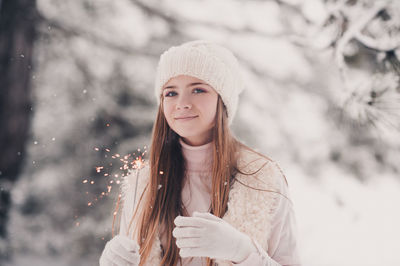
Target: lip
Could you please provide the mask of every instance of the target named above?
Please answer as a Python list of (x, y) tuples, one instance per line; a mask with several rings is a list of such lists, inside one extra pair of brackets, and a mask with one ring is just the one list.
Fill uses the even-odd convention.
[(176, 117), (175, 120), (184, 121), (192, 120), (193, 119), (199, 116), (197, 116), (197, 115), (195, 116), (188, 116)]

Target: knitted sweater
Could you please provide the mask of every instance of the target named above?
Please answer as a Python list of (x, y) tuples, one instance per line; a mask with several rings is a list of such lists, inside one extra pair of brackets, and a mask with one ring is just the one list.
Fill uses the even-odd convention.
[[(294, 213), (291, 203), (285, 198), (277, 193), (254, 190), (235, 181), (230, 191), (228, 205), (228, 210), (222, 218), (240, 231), (250, 236), (258, 252), (251, 253), (243, 262), (236, 264), (229, 261), (216, 260), (217, 265), (268, 266), (288, 265), (293, 266), (300, 265), (296, 239), (296, 225)], [(209, 212), (211, 204), (211, 172), (212, 146), (211, 142), (201, 146), (191, 146), (180, 140), (183, 155), (187, 164), (187, 171), (182, 192), (182, 201), (190, 216), (194, 211)], [(253, 188), (266, 189), (280, 192), (290, 198), (283, 175), (277, 163), (244, 148), (240, 151), (239, 162), (239, 168), (244, 172), (254, 172), (261, 167), (263, 168), (254, 175), (243, 175), (239, 173), (235, 176), (241, 182)], [(133, 202), (136, 180), (136, 173), (127, 176), (122, 185), (122, 196), (124, 203), (121, 219), (120, 234), (126, 234), (128, 225), (134, 210)], [(167, 245), (165, 237), (161, 234), (161, 238), (157, 236), (150, 255), (145, 265), (159, 265), (161, 260), (161, 244)], [(137, 203), (147, 183), (149, 170), (147, 166), (139, 172)], [(183, 266), (205, 266), (206, 258), (194, 257), (192, 258), (182, 258)]]

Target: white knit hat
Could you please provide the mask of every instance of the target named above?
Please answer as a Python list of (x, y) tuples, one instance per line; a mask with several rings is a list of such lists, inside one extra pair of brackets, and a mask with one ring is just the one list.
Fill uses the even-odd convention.
[(235, 115), (237, 107), (239, 95), (244, 90), (244, 83), (241, 76), (241, 72), (238, 61), (232, 52), (218, 44), (205, 40), (197, 40), (184, 43), (178, 46), (173, 46), (163, 53), (160, 57), (157, 69), (155, 85), (155, 95), (159, 104), (163, 86), (172, 78), (179, 75), (187, 75), (195, 77), (204, 81), (216, 90), (221, 97), (227, 109), (229, 124), (231, 124)]

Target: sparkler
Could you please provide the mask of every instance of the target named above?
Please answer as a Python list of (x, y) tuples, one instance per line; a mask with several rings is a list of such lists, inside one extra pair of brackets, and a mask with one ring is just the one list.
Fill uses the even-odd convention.
[[(118, 185), (123, 181), (118, 178), (124, 178), (126, 174), (125, 171), (130, 170), (136, 169), (136, 186), (137, 188), (138, 176), (139, 170), (145, 165), (143, 157), (147, 152), (146, 148), (148, 147), (144, 146), (144, 150), (137, 149), (138, 155), (135, 155), (135, 153), (125, 155), (121, 155), (117, 153), (111, 154), (111, 159), (121, 161), (123, 166), (119, 167), (121, 172), (114, 173), (110, 173), (108, 166), (95, 166), (96, 173), (100, 173), (103, 172), (103, 176), (108, 177), (114, 177), (115, 180), (109, 180), (106, 191), (102, 192), (99, 198), (103, 198), (104, 196), (108, 196), (111, 191), (113, 183)], [(96, 182), (86, 179), (81, 183), (88, 184), (93, 184)], [(103, 149), (108, 153), (112, 152), (108, 147)], [(97, 147), (93, 147), (95, 151), (100, 151), (103, 150)], [(116, 165), (112, 163), (109, 163), (109, 167), (110, 166)], [(136, 191), (135, 193), (135, 204), (136, 202)], [(91, 206), (93, 202), (87, 205)], [(109, 156), (105, 155), (105, 159)], [(97, 198), (93, 201), (97, 201)]]
[[(142, 167), (144, 164), (142, 157), (143, 156), (136, 157), (136, 160), (132, 161), (130, 164), (134, 166), (131, 168), (136, 169), (136, 182), (134, 198), (134, 207), (136, 204), (136, 198), (138, 182), (139, 171)], [(114, 226), (116, 218), (120, 205), (121, 194), (119, 194), (116, 206), (116, 208), (113, 214), (112, 231), (112, 235), (114, 238)], [(119, 168), (122, 170), (123, 169), (125, 170), (129, 168), (128, 163), (128, 158), (129, 158), (131, 154), (130, 154), (123, 157), (125, 159), (121, 159), (122, 163), (123, 161), (124, 163), (123, 167)], [(120, 157), (120, 155), (116, 153), (116, 157)], [(116, 183), (119, 184), (119, 180), (117, 180)], [(109, 190), (110, 192), (111, 187), (111, 185)], [(141, 154), (144, 155), (145, 152)], [(116, 177), (119, 175), (115, 175)], [(137, 150), (140, 151), (140, 149)], [(111, 183), (112, 179), (110, 182)]]
[(134, 166), (136, 169), (136, 182), (135, 186), (134, 201), (134, 205), (132, 206), (136, 206), (136, 200), (137, 190), (138, 182), (139, 170), (142, 168), (143, 164), (142, 158), (140, 155), (134, 162)]
[[(109, 195), (111, 191), (113, 183), (119, 185), (123, 181), (118, 178), (124, 178), (127, 174), (126, 170), (132, 169), (136, 169), (136, 184), (134, 198), (134, 205), (136, 205), (136, 200), (138, 181), (139, 174), (139, 170), (144, 167), (144, 162), (143, 157), (147, 152), (147, 148), (148, 147), (144, 146), (144, 150), (138, 149), (137, 148), (137, 152), (141, 155), (136, 156), (135, 153), (131, 154), (124, 155), (124, 156), (117, 153), (112, 154), (110, 148), (102, 148), (94, 147), (95, 152), (99, 152), (104, 149), (110, 155), (113, 160), (118, 160), (117, 165), (122, 162), (122, 166), (118, 168), (120, 171), (116, 173), (111, 173), (109, 167), (114, 167), (116, 164), (111, 162), (106, 165), (102, 166), (95, 166), (96, 173), (103, 173), (103, 176), (111, 178), (108, 182), (106, 191), (101, 192), (101, 195), (95, 197), (94, 199), (87, 203), (87, 206), (91, 207), (100, 199)], [(112, 230), (112, 234), (114, 237), (114, 225), (118, 211), (120, 207), (120, 200), (123, 195), (119, 194), (115, 210), (113, 214)], [(90, 178), (85, 178), (81, 183), (86, 184), (94, 185), (95, 181)], [(75, 226), (79, 227), (81, 222), (76, 221)], [(78, 215), (75, 215), (74, 220), (78, 219)], [(105, 154), (104, 157), (109, 158), (107, 154)], [(88, 191), (86, 191), (86, 195), (90, 195)], [(131, 159), (136, 157), (136, 160)], [(106, 127), (110, 126), (108, 123)], [(101, 238), (104, 240), (104, 237)]]
[[(91, 207), (100, 199), (110, 194), (113, 183), (118, 185), (122, 182), (118, 178), (125, 178), (125, 171), (131, 169), (137, 169), (136, 178), (138, 178), (138, 171), (143, 167), (144, 163), (143, 157), (147, 152), (145, 145), (143, 153), (141, 149), (137, 149), (140, 155), (136, 156), (135, 153), (129, 154), (123, 156), (117, 153), (112, 154), (111, 158), (118, 161), (122, 162), (122, 166), (119, 168), (121, 172), (113, 173), (115, 174), (109, 172), (109, 166), (95, 166), (96, 173), (100, 173), (103, 172), (103, 176), (108, 177), (115, 177), (115, 180), (110, 179), (106, 187), (106, 191), (101, 192), (101, 195), (95, 196), (93, 200), (87, 202), (87, 206)], [(95, 180), (90, 180), (90, 178), (87, 178), (82, 181), (83, 184), (88, 184), (92, 185), (95, 184)], [(94, 150), (98, 152), (104, 150), (100, 148), (94, 146)], [(111, 150), (108, 148), (103, 148), (107, 153), (111, 153)], [(108, 163), (110, 167), (114, 165), (113, 163)], [(119, 195), (117, 205), (119, 205), (119, 200), (121, 195)], [(129, 160), (133, 157), (134, 158), (136, 157), (136, 160)], [(86, 194), (89, 195), (89, 191), (86, 191)], [(136, 192), (135, 194), (135, 204), (136, 202)], [(103, 157), (108, 158), (107, 154)], [(137, 185), (137, 180), (136, 181), (136, 187)]]

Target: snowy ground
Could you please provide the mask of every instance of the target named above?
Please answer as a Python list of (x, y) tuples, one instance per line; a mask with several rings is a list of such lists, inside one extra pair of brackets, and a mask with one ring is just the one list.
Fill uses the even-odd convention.
[(313, 266), (350, 266), (361, 265), (368, 266), (389, 265), (393, 266), (400, 265), (400, 258), (398, 254), (398, 249), (400, 245), (400, 210), (399, 206), (400, 200), (400, 183), (392, 176), (382, 175), (365, 183), (361, 183), (339, 170), (332, 167), (327, 167), (324, 175), (314, 179), (303, 175), (301, 170), (294, 167), (286, 169), (289, 182), (294, 189), (290, 190), (294, 201), (299, 231), (299, 241), (304, 265)]

